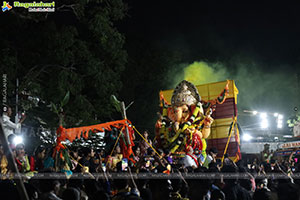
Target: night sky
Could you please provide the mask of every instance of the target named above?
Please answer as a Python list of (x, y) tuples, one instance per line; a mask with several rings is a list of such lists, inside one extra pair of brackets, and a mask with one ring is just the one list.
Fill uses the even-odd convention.
[[(237, 3), (230, 1), (220, 3), (217, 1), (202, 2), (190, 1), (185, 2), (177, 1), (129, 1), (129, 12), (125, 22), (122, 22), (125, 27), (124, 32), (140, 37), (150, 38), (167, 46), (180, 49), (187, 48), (183, 50), (188, 52), (187, 57), (191, 60), (202, 58), (216, 60), (227, 60), (236, 55), (243, 54), (254, 57), (259, 61), (271, 64), (295, 64), (299, 62), (298, 52), (299, 54), (299, 5), (290, 4), (262, 3)], [(206, 55), (199, 54), (206, 50)]]
[[(234, 80), (239, 91), (238, 100), (238, 113), (241, 126), (248, 126), (250, 118), (244, 115), (243, 110), (254, 110), (271, 113), (277, 112), (284, 115), (284, 121), (295, 114), (294, 107), (300, 108), (300, 19), (300, 4), (272, 1), (268, 2), (238, 1), (175, 1), (165, 0), (161, 1), (155, 0), (150, 1), (124, 0), (128, 5), (126, 17), (118, 21), (113, 21), (115, 28), (125, 36), (125, 46), (121, 45), (128, 55), (128, 59), (122, 62), (120, 84), (116, 85), (116, 91), (122, 90), (116, 95), (128, 105), (131, 101), (136, 101), (128, 111), (128, 117), (140, 127), (150, 129), (155, 125), (159, 90), (172, 89), (183, 79), (196, 78), (195, 85), (203, 84), (230, 79)], [(49, 21), (53, 20), (60, 26), (71, 25), (81, 30), (86, 26), (79, 26), (75, 14), (69, 11), (65, 12), (57, 12), (49, 16)], [(15, 28), (14, 23), (5, 23), (5, 27)], [(142, 119), (139, 112), (144, 112), (146, 116)], [(34, 35), (26, 32), (34, 42)], [(161, 76), (153, 76), (154, 73), (161, 73)], [(195, 66), (195, 70), (191, 72), (191, 65)], [(112, 120), (117, 117), (111, 117), (106, 120)], [(26, 30), (26, 23), (22, 29)], [(23, 40), (19, 45), (23, 47)], [(111, 40), (112, 45), (115, 40)], [(14, 37), (10, 36), (7, 40)], [(21, 7), (19, 10), (24, 11)]]
[[(247, 125), (247, 118), (243, 118), (243, 110), (255, 110), (267, 112), (278, 112), (284, 114), (285, 119), (295, 113), (294, 108), (299, 106), (299, 81), (296, 74), (299, 73), (300, 55), (299, 43), (300, 19), (299, 5), (273, 2), (255, 3), (251, 1), (244, 2), (225, 1), (221, 2), (215, 1), (127, 1), (129, 6), (128, 17), (119, 24), (119, 30), (125, 34), (128, 43), (133, 38), (139, 38), (148, 42), (158, 44), (163, 48), (180, 52), (182, 56), (182, 64), (187, 66), (195, 62), (206, 62), (216, 73), (221, 70), (224, 75), (207, 82), (222, 81), (228, 79), (234, 79), (239, 90), (238, 103), (239, 114), (242, 125)], [(180, 80), (174, 76), (169, 79), (174, 78), (174, 84), (162, 89), (169, 89), (175, 86)]]

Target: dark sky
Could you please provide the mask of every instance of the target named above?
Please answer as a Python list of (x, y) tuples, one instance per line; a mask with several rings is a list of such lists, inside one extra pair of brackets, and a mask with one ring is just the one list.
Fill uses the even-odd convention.
[(122, 23), (119, 30), (124, 33), (128, 41), (135, 37), (155, 43), (159, 43), (164, 48), (179, 51), (183, 54), (182, 63), (190, 64), (195, 61), (202, 61), (219, 64), (215, 71), (224, 68), (229, 75), (222, 80), (234, 79), (240, 92), (238, 106), (240, 114), (243, 109), (271, 112), (279, 112), (285, 114), (285, 119), (294, 113), (294, 107), (299, 106), (299, 80), (295, 77), (300, 71), (300, 37), (300, 4), (291, 4), (284, 2), (275, 3), (277, 1), (264, 2), (242, 1), (205, 1), (138, 1), (130, 0), (128, 16)]
[(242, 53), (249, 54), (255, 57), (262, 62), (275, 63), (294, 64), (299, 62), (299, 44), (300, 22), (299, 5), (270, 2), (260, 3), (253, 3), (251, 0), (246, 3), (238, 3), (231, 1), (200, 1), (128, 1), (129, 5), (129, 16), (126, 20), (126, 27), (125, 32), (141, 37), (149, 37), (164, 44), (169, 47), (180, 48), (183, 46), (188, 49), (189, 59), (197, 59), (201, 55), (196, 53), (199, 48), (208, 50), (206, 54), (207, 59), (229, 59), (233, 54)]

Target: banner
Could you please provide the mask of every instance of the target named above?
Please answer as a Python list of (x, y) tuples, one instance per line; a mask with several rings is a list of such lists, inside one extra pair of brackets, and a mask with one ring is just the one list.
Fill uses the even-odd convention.
[(287, 142), (279, 145), (279, 148), (283, 149), (290, 148), (299, 148), (300, 146), (300, 141), (294, 141), (292, 142)]

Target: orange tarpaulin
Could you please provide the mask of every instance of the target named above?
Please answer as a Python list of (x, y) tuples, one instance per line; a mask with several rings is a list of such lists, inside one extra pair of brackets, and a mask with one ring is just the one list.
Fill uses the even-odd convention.
[(114, 127), (122, 131), (122, 135), (123, 133), (125, 137), (126, 135), (125, 127), (127, 127), (129, 136), (129, 137), (123, 139), (126, 141), (120, 140), (120, 144), (122, 151), (124, 157), (130, 160), (131, 160), (131, 155), (133, 154), (132, 150), (132, 146), (134, 146), (132, 134), (134, 134), (133, 128), (128, 125), (132, 125), (132, 123), (127, 119), (123, 119), (125, 120), (120, 120), (101, 124), (88, 126), (73, 128), (63, 128), (61, 125), (57, 130), (57, 145), (55, 149), (56, 150), (53, 155), (53, 156), (62, 149), (65, 149), (64, 145), (61, 144), (62, 140), (63, 141), (69, 140), (71, 142), (77, 138), (84, 137), (84, 138), (88, 138), (90, 130), (92, 133), (101, 132), (102, 132), (106, 130), (111, 131), (113, 126)]
[(102, 132), (106, 130), (111, 131), (112, 127), (114, 127), (118, 129), (120, 129), (125, 126), (127, 126), (132, 123), (127, 119), (123, 119), (125, 120), (121, 120), (94, 125), (81, 127), (73, 128), (63, 128), (61, 125), (57, 130), (57, 141), (58, 145), (61, 141), (64, 141), (68, 139), (71, 143), (74, 139), (82, 137), (81, 136), (81, 133), (84, 138), (88, 138), (88, 135), (89, 131), (92, 131), (93, 133), (98, 132)]

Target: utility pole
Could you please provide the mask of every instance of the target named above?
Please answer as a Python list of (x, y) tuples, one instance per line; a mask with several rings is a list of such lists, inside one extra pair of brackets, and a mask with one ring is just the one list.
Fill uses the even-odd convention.
[(300, 74), (299, 71), (296, 75), (297, 83), (297, 101), (295, 109), (295, 111), (298, 111), (300, 108), (299, 109), (300, 103)]
[[(16, 124), (19, 123), (19, 115), (18, 111), (19, 111), (18, 109), (19, 99), (18, 95), (19, 91), (18, 92), (19, 88), (19, 81), (17, 77), (16, 82), (16, 102), (15, 111), (16, 109), (15, 122)], [(21, 130), (20, 129), (16, 129), (15, 132), (16, 134), (20, 134)]]
[[(122, 105), (120, 105), (121, 107), (121, 112), (123, 119), (127, 119), (126, 111), (133, 103), (132, 101), (126, 108), (125, 105), (124, 101), (123, 101), (119, 103)], [(126, 131), (126, 139), (129, 145), (131, 145), (131, 143), (129, 133), (127, 126), (125, 129)]]
[[(294, 108), (295, 114), (294, 114), (296, 118), (297, 119), (299, 115), (300, 103), (300, 74), (298, 71), (296, 75), (297, 86), (296, 91), (297, 95), (296, 104)], [(299, 126), (300, 122), (298, 121), (294, 124), (293, 129), (293, 133), (295, 137), (298, 137), (300, 132), (300, 124)]]
[[(111, 101), (114, 106), (118, 112), (119, 111), (122, 115), (122, 118), (125, 119), (127, 119), (126, 110), (135, 102), (131, 102), (126, 108), (125, 105), (124, 101), (121, 101), (121, 102), (118, 100), (117, 99), (114, 95), (111, 95)], [(131, 145), (131, 143), (128, 129), (127, 127), (125, 128), (126, 134), (126, 139), (129, 145)]]

